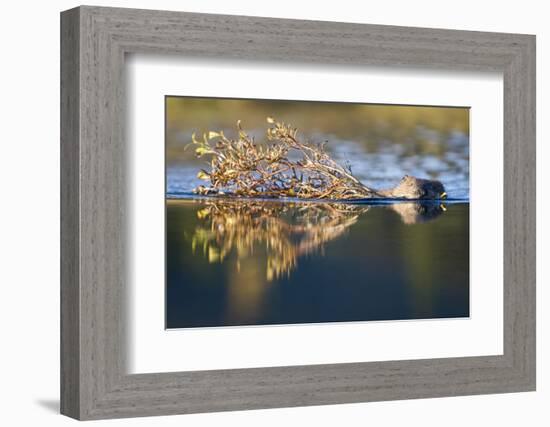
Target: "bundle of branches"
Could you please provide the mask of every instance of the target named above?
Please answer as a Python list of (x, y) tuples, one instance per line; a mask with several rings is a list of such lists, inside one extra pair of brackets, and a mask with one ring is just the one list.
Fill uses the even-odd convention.
[(223, 132), (215, 132), (211, 131), (203, 135), (203, 140), (198, 140), (193, 133), (192, 139), (197, 157), (211, 156), (209, 171), (202, 169), (197, 176), (201, 179), (209, 181), (210, 185), (202, 185), (193, 190), (199, 194), (229, 194), (248, 197), (295, 197), (309, 199), (351, 199), (381, 197), (378, 193), (362, 184), (352, 173), (350, 166), (343, 167), (333, 160), (327, 153), (323, 144), (315, 144), (300, 140), (297, 135), (297, 129), (268, 117), (267, 141), (260, 145), (242, 129), (240, 121), (237, 121), (238, 139), (232, 139), (225, 136)]

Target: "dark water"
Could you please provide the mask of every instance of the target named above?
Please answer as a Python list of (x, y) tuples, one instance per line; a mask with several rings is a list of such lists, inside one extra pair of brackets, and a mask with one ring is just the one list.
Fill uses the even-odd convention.
[(400, 203), (375, 205), (206, 199), (167, 200), (166, 223), (166, 327), (174, 328), (410, 319), (469, 317), (469, 202), (425, 203)]

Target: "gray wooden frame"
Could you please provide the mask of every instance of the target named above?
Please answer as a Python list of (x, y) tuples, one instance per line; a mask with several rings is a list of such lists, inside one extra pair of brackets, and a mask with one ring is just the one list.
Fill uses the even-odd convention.
[[(79, 419), (93, 419), (328, 404), (535, 390), (535, 36), (526, 35), (476, 32), (157, 11), (82, 6), (61, 13), (61, 413)], [(455, 70), (486, 70), (503, 72), (504, 83), (504, 355), (491, 356), (207, 371), (127, 375), (125, 368), (125, 333), (126, 237), (125, 100), (124, 61), (126, 52), (179, 54), (184, 56), (289, 61), (300, 63), (408, 66)]]

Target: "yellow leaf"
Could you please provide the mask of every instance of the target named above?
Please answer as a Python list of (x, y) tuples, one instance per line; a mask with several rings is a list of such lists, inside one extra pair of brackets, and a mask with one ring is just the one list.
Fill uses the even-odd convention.
[(198, 147), (195, 151), (196, 155), (199, 157), (200, 157), (205, 154), (210, 153), (212, 153), (212, 151), (205, 147)]
[(213, 263), (219, 260), (220, 257), (219, 252), (217, 249), (210, 246), (208, 249), (208, 257), (209, 263)]
[(276, 123), (275, 122), (274, 118), (269, 116), (266, 120), (267, 120), (267, 123), (272, 124)]
[[(200, 219), (202, 219), (208, 216), (210, 212), (208, 208), (205, 208), (198, 211), (197, 212), (197, 217)], [(193, 249), (194, 251), (194, 246)]]
[(197, 174), (197, 178), (198, 178), (202, 180), (208, 180), (210, 179), (210, 175), (205, 171), (201, 169)]
[(220, 137), (221, 135), (220, 133), (212, 131), (209, 131), (208, 135), (208, 139), (211, 139)]

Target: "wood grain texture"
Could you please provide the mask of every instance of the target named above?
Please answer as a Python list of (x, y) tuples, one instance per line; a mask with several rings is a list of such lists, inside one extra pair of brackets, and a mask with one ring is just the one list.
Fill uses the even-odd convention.
[[(535, 390), (535, 36), (512, 34), (475, 32), (156, 11), (89, 7), (85, 6), (62, 13), (62, 316), (62, 413), (78, 419), (92, 419), (297, 406)], [(171, 54), (208, 58), (291, 62), (295, 67), (316, 63), (324, 67), (379, 65), (457, 70), (501, 71), (504, 76), (504, 160), (505, 164), (504, 191), (504, 355), (496, 356), (245, 369), (128, 375), (125, 366), (126, 351), (125, 298), (130, 275), (126, 254), (129, 237), (126, 220), (127, 198), (127, 144), (124, 136), (125, 104), (124, 56), (129, 53)]]
[(60, 162), (62, 166), (61, 183), (61, 245), (61, 337), (60, 341), (61, 369), (60, 385), (61, 389), (61, 412), (73, 417), (78, 417), (80, 412), (80, 389), (79, 374), (80, 370), (79, 321), (79, 229), (79, 104), (80, 89), (79, 74), (79, 10), (70, 10), (63, 15), (61, 21), (61, 109), (60, 113), (61, 121), (60, 137), (61, 136)]

